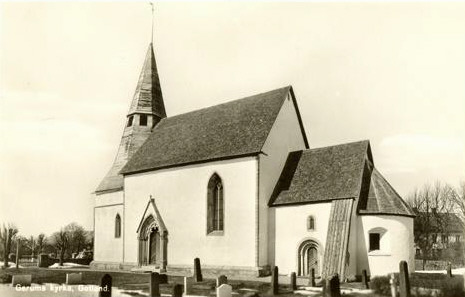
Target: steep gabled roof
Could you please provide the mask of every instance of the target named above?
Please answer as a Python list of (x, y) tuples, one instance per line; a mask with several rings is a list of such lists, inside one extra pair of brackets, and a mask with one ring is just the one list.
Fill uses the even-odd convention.
[(368, 155), (369, 147), (369, 141), (362, 141), (327, 147), (294, 152), (290, 153), (276, 187), (270, 200), (270, 205), (274, 206), (290, 204), (307, 203), (348, 198), (358, 198), (360, 193), (361, 180), (365, 159)]
[(122, 174), (127, 174), (189, 164), (259, 154), (262, 147), (274, 123), (279, 111), (292, 87), (288, 86), (268, 92), (183, 114), (163, 119), (157, 125), (150, 136), (144, 144), (128, 162), (121, 171)]

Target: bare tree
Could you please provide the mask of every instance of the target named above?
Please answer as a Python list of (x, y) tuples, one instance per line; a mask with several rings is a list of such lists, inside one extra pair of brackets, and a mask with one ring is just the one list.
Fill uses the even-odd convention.
[(407, 201), (414, 210), (417, 216), (414, 221), (414, 239), (416, 244), (420, 249), (422, 253), (423, 268), (424, 270), (428, 257), (432, 257), (432, 252), (435, 245), (437, 235), (447, 231), (448, 217), (446, 214), (453, 212), (454, 205), (452, 200), (450, 187), (439, 182), (437, 182), (433, 185), (429, 184), (424, 185), (421, 189), (416, 189), (408, 196)]
[(76, 252), (74, 253), (79, 253), (82, 249), (86, 247), (87, 242), (87, 238), (85, 229), (81, 226), (76, 223), (72, 223), (68, 224), (65, 228), (69, 235), (69, 250), (71, 253)]
[(18, 229), (12, 224), (10, 223), (6, 225), (4, 224), (2, 229), (1, 236), (3, 247), (4, 266), (5, 268), (9, 267), (8, 260), (8, 256), (10, 252), (12, 245), (12, 241), (18, 232)]
[(59, 265), (63, 267), (63, 261), (65, 254), (69, 247), (69, 235), (67, 231), (63, 228), (59, 231), (54, 233), (51, 237), (51, 243), (54, 247), (59, 253)]
[(452, 195), (451, 195), (454, 206), (456, 212), (465, 223), (465, 181), (462, 181), (457, 188), (453, 189), (451, 186), (451, 189)]
[(45, 234), (41, 233), (42, 234), (39, 234), (36, 241), (37, 243), (36, 247), (37, 251), (37, 254), (41, 254), (44, 250), (46, 242)]

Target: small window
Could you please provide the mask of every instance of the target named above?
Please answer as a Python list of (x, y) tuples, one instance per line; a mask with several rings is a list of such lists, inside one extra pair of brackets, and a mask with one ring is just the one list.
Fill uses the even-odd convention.
[(434, 234), (432, 236), (432, 242), (435, 243), (437, 242), (437, 236), (438, 235)]
[(455, 240), (456, 242), (460, 242), (460, 235), (456, 235), (455, 238)]
[(147, 126), (147, 115), (143, 114), (140, 115), (140, 120), (139, 122), (140, 126)]
[(128, 120), (127, 127), (131, 127), (133, 123), (133, 116), (130, 116)]
[(369, 251), (380, 250), (380, 233), (370, 233), (369, 236)]
[(442, 243), (447, 243), (448, 241), (448, 236), (446, 235), (442, 235), (441, 238)]
[(115, 220), (115, 238), (120, 238), (121, 236), (121, 219), (119, 214), (117, 214)]
[(312, 216), (308, 216), (307, 221), (307, 229), (308, 231), (315, 230), (315, 218)]

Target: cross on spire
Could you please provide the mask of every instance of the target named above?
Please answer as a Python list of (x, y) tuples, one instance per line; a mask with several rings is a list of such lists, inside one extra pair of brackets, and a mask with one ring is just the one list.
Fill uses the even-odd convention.
[(151, 4), (152, 16), (152, 20), (151, 35), (151, 43), (153, 43), (154, 26), (154, 4), (153, 2), (149, 2), (150, 6)]

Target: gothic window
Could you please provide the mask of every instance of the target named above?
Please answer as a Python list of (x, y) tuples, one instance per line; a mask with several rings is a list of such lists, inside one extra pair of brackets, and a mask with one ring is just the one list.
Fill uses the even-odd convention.
[(128, 118), (127, 127), (131, 127), (133, 123), (133, 116), (131, 116)]
[(314, 216), (308, 216), (307, 221), (307, 230), (310, 231), (315, 230), (315, 220)]
[(207, 232), (210, 233), (217, 231), (224, 231), (224, 208), (223, 185), (220, 177), (215, 173), (210, 179), (208, 185), (208, 198), (207, 196), (208, 203), (207, 228)]
[(115, 220), (115, 238), (120, 238), (121, 236), (121, 218), (119, 214), (117, 214)]
[(147, 115), (143, 114), (142, 115), (141, 113), (139, 122), (140, 126), (147, 126)]

